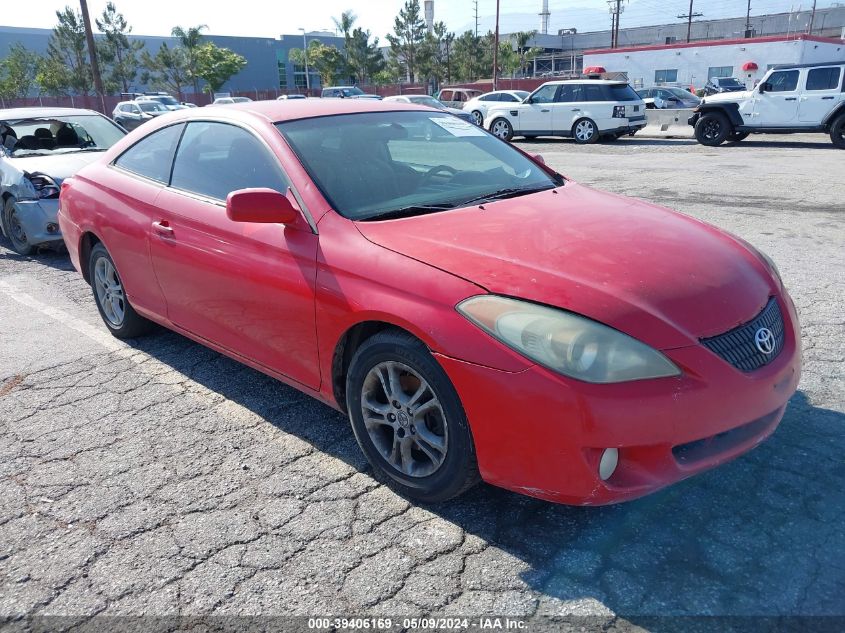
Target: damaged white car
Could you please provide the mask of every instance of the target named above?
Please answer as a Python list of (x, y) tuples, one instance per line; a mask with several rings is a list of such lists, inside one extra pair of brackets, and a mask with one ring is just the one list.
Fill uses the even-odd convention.
[(61, 244), (62, 239), (57, 220), (59, 191), (63, 180), (91, 162), (125, 135), (125, 131), (105, 116), (93, 111), (84, 109), (36, 107), (0, 110), (0, 195), (2, 202), (0, 213), (0, 230), (10, 241), (15, 251), (22, 255), (29, 255), (41, 245), (52, 246)]

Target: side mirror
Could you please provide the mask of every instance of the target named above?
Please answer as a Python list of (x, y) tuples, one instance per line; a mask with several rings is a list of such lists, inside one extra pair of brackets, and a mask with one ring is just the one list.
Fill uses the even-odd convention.
[(533, 99), (531, 95), (528, 95), (523, 101), (523, 103), (527, 104), (531, 104), (533, 103)]
[(762, 94), (766, 92), (770, 92), (772, 89), (772, 84), (768, 82), (760, 83), (759, 92)]
[(539, 154), (534, 154), (530, 156), (534, 161), (543, 165), (546, 165), (546, 163), (543, 156)]
[(291, 224), (297, 220), (298, 212), (291, 202), (284, 194), (269, 188), (252, 188), (233, 191), (227, 196), (226, 207), (227, 217), (234, 222)]

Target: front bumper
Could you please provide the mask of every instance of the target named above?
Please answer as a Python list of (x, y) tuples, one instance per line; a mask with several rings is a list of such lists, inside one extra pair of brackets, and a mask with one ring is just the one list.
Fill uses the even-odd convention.
[(29, 200), (16, 200), (15, 205), (17, 218), (26, 234), (27, 240), (31, 245), (35, 245), (52, 242), (62, 242), (62, 237), (57, 220), (58, 206), (59, 201), (56, 197), (51, 199)]
[[(637, 498), (725, 462), (753, 448), (771, 434), (781, 420), (788, 401), (797, 388), (800, 375), (800, 334), (792, 302), (784, 295), (778, 298), (785, 324), (784, 347), (775, 360), (756, 371), (744, 374), (701, 345), (663, 351), (682, 371), (682, 376), (599, 386), (569, 379), (538, 366), (514, 374), (437, 355), (460, 395), (473, 433), (480, 472), (485, 481), (520, 493), (555, 502), (580, 505), (602, 505)], [(607, 482), (598, 477), (598, 463), (605, 448), (618, 448), (619, 465)]]

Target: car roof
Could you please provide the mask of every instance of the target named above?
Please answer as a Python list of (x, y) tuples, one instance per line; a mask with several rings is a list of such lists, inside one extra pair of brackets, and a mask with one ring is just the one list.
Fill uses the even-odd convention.
[(790, 69), (795, 69), (813, 67), (818, 67), (841, 66), (845, 65), (845, 60), (840, 60), (838, 61), (822, 62), (798, 64), (783, 64), (775, 65), (771, 68), (775, 70)]
[(45, 118), (78, 115), (100, 115), (100, 113), (89, 109), (54, 107), (31, 107), (27, 108), (18, 108), (4, 109), (0, 110), (0, 120), (39, 118)]
[(553, 85), (576, 84), (591, 84), (614, 85), (628, 85), (628, 81), (623, 80), (593, 79), (577, 79), (573, 80), (557, 80), (546, 82), (542, 85)]

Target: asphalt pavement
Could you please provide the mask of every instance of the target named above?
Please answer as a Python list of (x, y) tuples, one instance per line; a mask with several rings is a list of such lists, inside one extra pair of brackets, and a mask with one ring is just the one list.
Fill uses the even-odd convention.
[[(391, 616), (395, 622), (412, 615), (505, 616), (562, 627), (557, 615), (592, 630), (690, 630), (696, 621), (722, 628), (723, 620), (685, 620), (682, 616), (742, 616), (742, 626), (763, 628), (766, 616), (808, 616), (805, 630), (845, 626), (845, 247), (845, 151), (835, 150), (822, 135), (753, 138), (733, 146), (706, 148), (688, 140), (628, 139), (584, 147), (567, 140), (524, 142), (519, 147), (544, 156), (548, 164), (582, 183), (662, 204), (733, 231), (775, 259), (799, 310), (803, 332), (803, 379), (777, 432), (756, 450), (726, 465), (637, 501), (604, 508), (559, 507), (482, 484), (456, 501), (436, 506), (413, 505), (373, 480), (344, 416), (296, 391), (182, 337), (164, 330), (126, 344), (110, 337), (101, 323), (88, 287), (62, 254), (48, 253), (22, 259), (0, 244), (0, 616), (10, 630), (101, 623), (103, 616)], [(60, 620), (30, 620), (26, 616), (65, 616)]]

